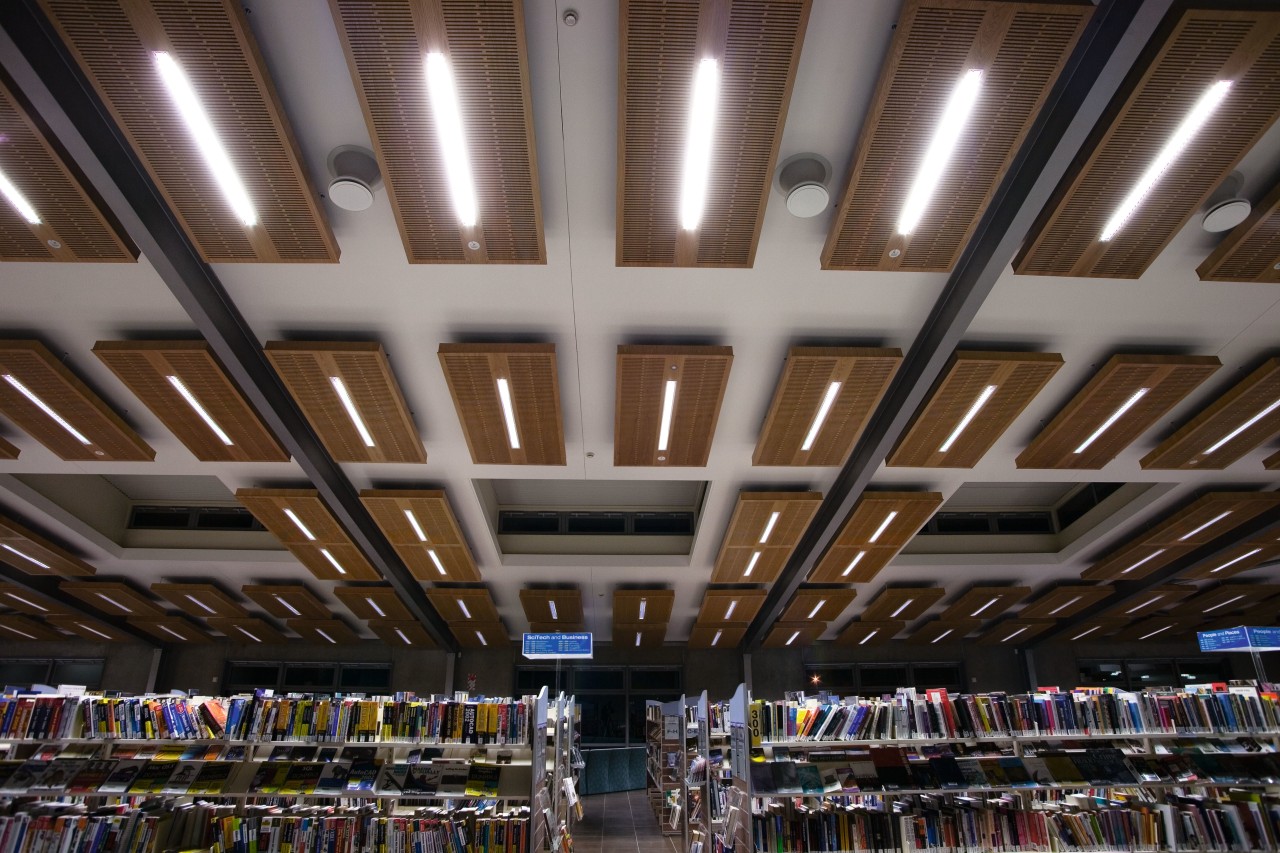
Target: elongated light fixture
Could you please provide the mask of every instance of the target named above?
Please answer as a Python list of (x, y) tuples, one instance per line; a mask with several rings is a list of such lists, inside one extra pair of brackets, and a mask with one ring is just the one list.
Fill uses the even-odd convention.
[(51, 570), (51, 566), (44, 562), (22, 551), (7, 544), (0, 544), (1, 548), (18, 556), (45, 570)]
[(1216, 573), (1244, 560), (1254, 556), (1264, 550), (1260, 547), (1253, 549), (1246, 553), (1235, 558), (1212, 569), (1210, 573)]
[(801, 451), (810, 451), (842, 387), (842, 382), (834, 381), (829, 384), (804, 440), (801, 446)]
[(639, 604), (639, 620), (644, 621), (646, 613), (647, 598), (641, 598)]
[(971, 614), (971, 616), (976, 617), (998, 601), (1000, 600), (1000, 596), (993, 597)]
[(406, 645), (412, 645), (412, 642), (408, 636), (401, 629), (397, 628), (393, 631), (403, 640)]
[(761, 551), (754, 551), (751, 556), (744, 572), (744, 577), (749, 577), (752, 573), (761, 555)]
[(723, 632), (722, 629), (718, 629), (715, 634), (711, 642), (711, 646), (716, 646), (721, 637)]
[(416, 516), (411, 509), (403, 509), (403, 511), (413, 530), (420, 542), (427, 542), (428, 539)]
[(694, 230), (699, 227), (704, 211), (710, 176), (710, 165), (716, 118), (719, 84), (719, 72), (717, 60), (705, 57), (699, 64), (695, 72), (688, 124), (680, 201), (680, 219), (683, 230)]
[(780, 516), (780, 511), (773, 511), (759, 539), (759, 544), (765, 544), (772, 532)]
[(105, 639), (110, 640), (112, 639), (110, 635), (94, 628), (91, 626), (82, 622), (77, 622), (76, 625), (81, 628)]
[(99, 592), (95, 593), (99, 598), (103, 600), (126, 613), (132, 613), (132, 610), (104, 593)]
[(339, 562), (330, 552), (327, 548), (321, 548), (320, 552), (335, 569), (341, 574), (346, 575), (346, 570)]
[(238, 631), (248, 637), (255, 642), (260, 643), (262, 642), (261, 639), (243, 627), (239, 626), (235, 626)]
[(42, 612), (49, 612), (47, 608), (37, 603), (12, 592), (6, 592), (5, 595), (28, 606), (41, 611)]
[(1096, 625), (1083, 632), (1072, 637), (1072, 641), (1078, 640), (1085, 636), (1098, 630), (1103, 626), (1100, 625)]
[(1139, 640), (1144, 640), (1170, 629), (1175, 626), (1171, 625), (1167, 625), (1162, 627), (1140, 637)]
[(677, 383), (675, 380), (666, 380), (664, 390), (663, 405), (661, 415), (658, 448), (660, 452), (668, 449)]
[(1161, 594), (1149, 599), (1141, 604), (1138, 605), (1125, 611), (1126, 615), (1131, 614), (1148, 606), (1162, 599), (1164, 596)]
[(1277, 399), (1209, 447), (1204, 451), (1202, 455), (1210, 455), (1280, 407), (1280, 399)]
[(816, 605), (810, 611), (807, 618), (813, 619), (826, 603), (826, 599), (820, 599)]
[(1245, 593), (1233, 597), (1206, 609), (1202, 612), (1208, 613), (1226, 606), (1246, 597)]
[(1110, 241), (1125, 225), (1146, 199), (1152, 190), (1212, 116), (1228, 94), (1232, 86), (1232, 81), (1218, 81), (1211, 86), (1197, 101), (1149, 166), (1106, 223), (1099, 238), (1103, 242)]
[(923, 161), (909, 192), (900, 214), (897, 229), (900, 234), (907, 235), (912, 233), (918, 225), (934, 195), (951, 160), (960, 139), (978, 101), (983, 81), (983, 70), (970, 68), (956, 83), (924, 156)]
[(939, 448), (939, 452), (947, 452), (980, 411), (990, 399), (997, 389), (997, 385), (987, 385), (962, 418), (958, 424)]
[(935, 645), (954, 631), (953, 628), (949, 628), (930, 642)]
[(852, 573), (861, 560), (866, 556), (867, 551), (859, 551), (842, 572), (842, 577), (845, 577)]
[(508, 435), (509, 444), (512, 449), (520, 449), (520, 443), (510, 391), (507, 379), (500, 377), (497, 381), (498, 393)]
[(428, 549), (428, 556), (441, 575), (447, 575), (447, 572), (435, 550), (433, 549)]
[(483, 634), (479, 629), (475, 629), (475, 633), (483, 647), (488, 645), (487, 640)]
[(1055, 615), (1081, 599), (1083, 596), (1077, 595), (1054, 609), (1048, 614), (1051, 616)]
[(548, 600), (548, 604), (551, 616), (553, 621), (558, 621), (558, 613), (556, 604), (554, 600)]
[(9, 631), (32, 640), (38, 639), (37, 637), (14, 627), (7, 625), (0, 625), (0, 626)]
[(332, 636), (322, 629), (317, 628), (315, 632), (332, 644), (337, 644), (337, 642)]
[(875, 543), (896, 517), (898, 512), (895, 510), (889, 512), (881, 523), (869, 539), (869, 543)]
[(1159, 556), (1165, 552), (1165, 548), (1161, 548), (1134, 563), (1120, 573), (1122, 574), (1126, 574), (1136, 569)]
[(738, 603), (738, 599), (732, 599), (727, 607), (723, 618), (727, 621), (732, 615), (735, 610)]
[(1131, 408), (1149, 392), (1150, 388), (1140, 388), (1123, 403), (1091, 434), (1074, 450), (1074, 454), (1081, 454), (1112, 426)]
[(870, 640), (881, 630), (877, 628), (870, 631), (859, 643), (859, 645), (865, 644)]
[(895, 618), (909, 606), (914, 600), (913, 598), (908, 598), (892, 613), (890, 618)]
[(366, 447), (374, 447), (375, 443), (344, 383), (340, 377), (330, 376), (331, 383), (349, 418), (357, 430)]
[(316, 541), (316, 538), (308, 528), (291, 508), (286, 508), (282, 511), (295, 525), (304, 535), (308, 541)]
[(448, 60), (438, 51), (426, 55), (425, 69), (430, 105), (456, 215), (462, 227), (475, 226), (478, 216), (478, 204), (455, 81)]
[(20, 215), (31, 225), (39, 225), (42, 221), (35, 209), (24, 196), (2, 171), (0, 171), (0, 193), (16, 211)]
[(380, 618), (385, 618), (386, 614), (373, 598), (366, 596), (365, 600)]
[(1178, 541), (1185, 541), (1195, 536), (1230, 515), (1232, 511), (1228, 510), (1219, 514), (1213, 518), (1180, 537)]
[(192, 393), (176, 375), (169, 375), (165, 377), (184, 400), (226, 446), (233, 446), (234, 442), (230, 437), (220, 426)]
[(160, 51), (153, 54), (156, 67), (174, 105), (177, 109), (206, 164), (232, 210), (244, 227), (252, 227), (258, 222), (258, 216), (246, 188), (231, 161), (203, 106), (183, 69), (168, 52)]
[(165, 625), (158, 625), (157, 627), (161, 630), (180, 640), (186, 641), (188, 638), (182, 634)]
[(301, 616), (301, 612), (280, 595), (274, 593), (273, 597), (282, 605), (295, 616)]
[(190, 594), (184, 594), (184, 597), (199, 607), (206, 612), (212, 614), (217, 615), (217, 611), (209, 606), (198, 598)]
[(457, 598), (455, 601), (466, 619), (472, 619), (471, 614), (464, 600)]
[(80, 442), (82, 445), (89, 446), (92, 442), (87, 437), (76, 429), (41, 398), (29, 389), (15, 377), (9, 374), (4, 374), (3, 379), (16, 390)]
[(797, 630), (790, 637), (786, 642), (787, 646), (791, 645), (799, 636), (801, 632)]
[(1019, 628), (1005, 637), (1001, 642), (1006, 642), (1022, 633), (1026, 631), (1028, 626), (1024, 626)]

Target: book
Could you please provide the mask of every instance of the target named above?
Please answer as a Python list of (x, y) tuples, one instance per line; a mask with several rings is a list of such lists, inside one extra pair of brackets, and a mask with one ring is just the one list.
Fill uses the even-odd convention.
[(1015, 787), (1034, 787), (1037, 783), (1028, 770), (1021, 758), (1010, 756), (1002, 756), (996, 761), (1008, 780), (1008, 784)]
[(438, 795), (442, 797), (459, 797), (464, 795), (469, 775), (469, 770), (465, 764), (444, 764), (439, 766), (443, 769), (437, 791)]
[(197, 778), (203, 766), (204, 761), (184, 761), (179, 763), (160, 789), (160, 793), (169, 794), (185, 794)]
[(141, 759), (126, 759), (117, 762), (106, 780), (97, 790), (101, 793), (124, 793), (129, 790), (135, 778), (148, 762)]
[(319, 779), (316, 784), (314, 792), (318, 794), (340, 794), (345, 793), (351, 766), (350, 761), (338, 760), (327, 763)]
[(79, 759), (58, 758), (52, 761), (31, 787), (32, 792), (45, 793), (62, 792), (68, 785), (73, 777), (80, 771), (87, 762)]
[(477, 763), (471, 765), (465, 787), (466, 796), (489, 797), (495, 797), (498, 793), (501, 768), (495, 765)]
[(234, 769), (239, 766), (237, 762), (221, 761), (209, 761), (202, 766), (195, 779), (188, 788), (187, 793), (192, 794), (216, 795), (223, 792)]
[(897, 790), (910, 787), (913, 783), (905, 755), (899, 747), (871, 747), (870, 756), (881, 784), (887, 790)]
[(110, 759), (88, 760), (68, 784), (66, 790), (68, 794), (81, 794), (97, 792), (107, 780), (116, 764), (116, 760)]
[(291, 762), (288, 773), (280, 788), (280, 793), (286, 795), (308, 794), (314, 790), (319, 781), (326, 765), (322, 762), (306, 761)]
[(138, 794), (159, 793), (173, 773), (176, 767), (181, 765), (172, 762), (151, 760), (140, 769), (129, 786), (128, 792), (132, 794)]
[(950, 755), (930, 757), (928, 763), (937, 779), (938, 787), (947, 788), (961, 788), (966, 787), (966, 780), (955, 757)]

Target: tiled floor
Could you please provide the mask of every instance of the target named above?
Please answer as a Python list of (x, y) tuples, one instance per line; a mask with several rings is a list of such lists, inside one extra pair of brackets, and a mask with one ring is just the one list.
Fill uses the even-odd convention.
[(582, 799), (585, 812), (584, 820), (574, 826), (574, 853), (683, 853), (683, 839), (679, 836), (663, 836), (644, 790), (589, 796)]

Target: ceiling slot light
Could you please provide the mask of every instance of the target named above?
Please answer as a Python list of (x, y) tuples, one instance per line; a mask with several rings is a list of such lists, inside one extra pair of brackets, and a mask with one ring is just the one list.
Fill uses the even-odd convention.
[(1103, 626), (1100, 625), (1096, 625), (1083, 632), (1072, 637), (1072, 641), (1076, 641), (1085, 636), (1098, 630)]
[(185, 72), (167, 51), (152, 54), (161, 79), (212, 175), (219, 186), (229, 206), (245, 227), (252, 227), (258, 222), (258, 216), (245, 186), (237, 172)]
[(866, 551), (859, 551), (842, 572), (842, 577), (846, 577), (855, 569), (858, 564), (866, 555)]
[(734, 599), (730, 601), (723, 618), (727, 621), (732, 615), (738, 603), (738, 599)]
[(1077, 595), (1058, 607), (1050, 611), (1049, 615), (1051, 616), (1055, 615), (1081, 599), (1083, 596)]
[(897, 229), (900, 234), (909, 235), (917, 227), (939, 186), (979, 98), (983, 80), (983, 70), (970, 68), (955, 85), (925, 153), (921, 166), (912, 185), (899, 217)]
[(1210, 455), (1251, 427), (1259, 421), (1280, 407), (1280, 399), (1278, 399), (1243, 423), (1205, 450), (1202, 455)]
[(86, 436), (77, 430), (42, 399), (28, 388), (15, 377), (9, 374), (4, 374), (3, 379), (10, 385), (83, 445), (87, 446), (92, 443)]
[(481, 631), (477, 629), (475, 633), (482, 646), (487, 646), (488, 644), (486, 639)]
[(983, 605), (971, 614), (971, 616), (976, 617), (977, 616), (1001, 599), (1000, 596), (995, 596), (989, 600)]
[(1245, 593), (1233, 597), (1206, 609), (1202, 612), (1208, 613), (1226, 606), (1246, 597)]
[(705, 57), (699, 64), (695, 72), (688, 124), (681, 193), (680, 214), (682, 229), (697, 230), (702, 218), (709, 186), (711, 156), (715, 125), (719, 83), (719, 72), (717, 60)]
[(327, 560), (339, 573), (344, 575), (346, 574), (346, 570), (326, 548), (321, 548), (320, 552)]
[(464, 600), (460, 599), (454, 599), (463, 614), (464, 618), (469, 619), (473, 618)]
[(397, 635), (403, 640), (406, 645), (412, 645), (412, 642), (402, 630), (398, 628), (394, 629), (394, 630)]
[(1232, 511), (1228, 510), (1223, 512), (1189, 532), (1178, 538), (1179, 542), (1185, 541), (1195, 536), (1230, 515)]
[(1216, 573), (1233, 565), (1258, 554), (1263, 550), (1260, 546), (1221, 565), (1216, 568), (1212, 569), (1210, 573)]
[(842, 387), (842, 383), (834, 380), (828, 386), (818, 410), (815, 415), (808, 432), (801, 446), (801, 451), (809, 451), (812, 447)]
[(498, 393), (508, 435), (509, 444), (512, 449), (520, 449), (520, 443), (510, 391), (507, 379), (500, 377), (497, 381)]
[(772, 532), (780, 516), (780, 511), (773, 511), (765, 527), (759, 540), (759, 544), (766, 544), (768, 539)]
[(217, 611), (206, 604), (191, 594), (185, 594), (184, 597), (189, 600), (208, 613), (216, 615)]
[(888, 513), (885, 518), (876, 530), (871, 536), (869, 540), (870, 543), (876, 543), (881, 536), (896, 517), (898, 513), (896, 510)]
[(754, 551), (751, 556), (744, 572), (744, 577), (747, 577), (751, 575), (757, 562), (761, 555), (761, 551)]
[(290, 508), (285, 508), (283, 512), (305, 536), (308, 541), (316, 541), (316, 538), (309, 529), (300, 519), (294, 511)]
[(987, 385), (962, 418), (955, 428), (939, 448), (939, 452), (946, 453), (980, 411), (990, 399), (997, 389), (997, 385)]
[(635, 645), (638, 647), (641, 643), (642, 636), (641, 632), (637, 631), (635, 635)]
[(455, 212), (461, 225), (468, 228), (475, 226), (478, 215), (478, 203), (464, 131), (456, 84), (448, 60), (439, 51), (426, 54), (425, 69), (430, 104)]
[(1148, 606), (1158, 601), (1164, 597), (1163, 595), (1158, 595), (1124, 612), (1127, 614), (1131, 614)]
[(556, 605), (553, 600), (548, 600), (548, 603), (551, 617), (553, 621), (558, 621), (558, 614)]
[(335, 639), (332, 636), (322, 629), (317, 628), (315, 632), (332, 644), (337, 644)]
[(82, 622), (77, 622), (76, 625), (81, 628), (89, 632), (108, 640), (113, 639), (110, 635), (94, 628)]
[(639, 604), (639, 620), (644, 621), (646, 612), (647, 598), (641, 598)]
[(255, 642), (260, 643), (262, 642), (259, 637), (258, 637), (243, 627), (239, 626), (235, 626), (238, 631), (248, 637)]
[(95, 593), (98, 597), (126, 613), (132, 613), (132, 610), (104, 593)]
[(953, 632), (954, 630), (953, 628), (949, 628), (941, 634), (930, 642), (935, 644), (939, 642)]
[(445, 575), (447, 574), (446, 570), (434, 549), (428, 549), (428, 555), (440, 574)]
[(179, 378), (175, 375), (167, 375), (166, 378), (184, 400), (226, 446), (234, 446), (234, 442), (220, 426)]
[(189, 639), (180, 633), (164, 625), (158, 625), (157, 627), (161, 630), (182, 641)]
[(14, 627), (7, 625), (0, 625), (0, 626), (9, 631), (32, 640), (36, 640), (37, 637)]
[(722, 635), (722, 629), (718, 629), (715, 634), (711, 642), (711, 646), (716, 646)]
[(1144, 640), (1170, 629), (1175, 626), (1171, 625), (1167, 625), (1163, 627), (1144, 635), (1138, 638), (1141, 640)]
[(357, 430), (366, 447), (375, 447), (375, 443), (370, 433), (354, 403), (342, 379), (336, 376), (331, 376), (330, 381), (348, 416)]
[(786, 642), (786, 645), (790, 645), (799, 637), (801, 632), (797, 630), (790, 637)]
[(372, 597), (365, 597), (365, 600), (377, 614), (381, 618), (386, 618), (386, 614)]
[(1145, 200), (1152, 190), (1212, 116), (1231, 89), (1232, 81), (1218, 81), (1211, 86), (1197, 101), (1132, 189), (1124, 198), (1104, 227), (1099, 239), (1102, 243), (1110, 241), (1125, 225)]
[(859, 645), (865, 644), (870, 640), (881, 630), (877, 628), (870, 631), (859, 643)]
[(813, 619), (826, 603), (826, 599), (820, 599), (817, 604), (813, 607), (808, 615), (807, 619)]
[(30, 562), (39, 567), (48, 570), (52, 570), (50, 565), (31, 556), (22, 551), (7, 544), (0, 544), (0, 548), (10, 552)]
[(11, 182), (4, 173), (0, 171), (0, 192), (14, 209), (31, 225), (41, 225), (41, 219), (34, 208), (20, 191)]
[(677, 382), (673, 380), (667, 380), (665, 383), (658, 444), (658, 451), (664, 451), (668, 449)]
[(1074, 454), (1081, 454), (1103, 434), (1131, 408), (1151, 390), (1144, 387), (1137, 390), (1120, 406), (1091, 434), (1074, 450)]
[(1005, 637), (1001, 642), (1007, 642), (1011, 639), (1026, 631), (1028, 626), (1024, 626), (1019, 628), (1010, 634)]
[(6, 592), (5, 594), (9, 597), (28, 606), (44, 612), (49, 612), (48, 608), (12, 592)]
[(1136, 562), (1121, 572), (1121, 574), (1126, 574), (1141, 566), (1164, 553), (1165, 549), (1161, 548), (1149, 555)]
[(914, 600), (913, 598), (908, 598), (892, 613), (890, 618), (895, 618), (907, 608)]
[(412, 527), (415, 534), (420, 542), (427, 542), (428, 538), (415, 515), (410, 509), (404, 509), (404, 514)]
[(298, 610), (286, 600), (279, 595), (272, 595), (276, 600), (295, 616), (301, 616), (300, 610)]

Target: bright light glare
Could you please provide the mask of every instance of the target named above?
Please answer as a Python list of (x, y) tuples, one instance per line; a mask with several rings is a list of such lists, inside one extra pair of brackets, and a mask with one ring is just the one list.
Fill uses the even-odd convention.
[(1231, 514), (1230, 510), (1223, 512), (1180, 537), (1177, 541), (1185, 541), (1193, 537), (1207, 529)]
[(727, 621), (731, 617), (733, 613), (736, 608), (738, 602), (737, 598), (730, 601), (723, 618)]
[(1140, 388), (1119, 407), (1081, 444), (1074, 450), (1074, 454), (1080, 454), (1099, 438), (1103, 434), (1131, 408), (1149, 392), (1150, 388)]
[(859, 645), (865, 644), (870, 640), (878, 633), (880, 629), (876, 628), (869, 632), (859, 643)]
[(684, 162), (680, 207), (682, 229), (691, 230), (698, 228), (703, 215), (709, 183), (710, 164), (715, 125), (719, 83), (718, 63), (715, 59), (706, 58), (699, 63), (695, 76), (691, 101)]
[(1167, 625), (1163, 627), (1144, 635), (1139, 638), (1140, 640), (1144, 640), (1157, 634), (1161, 633), (1174, 627), (1173, 625)]
[(508, 434), (509, 444), (512, 449), (520, 449), (520, 443), (508, 381), (504, 378), (498, 378), (497, 382), (498, 392)]
[(1261, 552), (1263, 548), (1255, 548), (1250, 551), (1231, 560), (1211, 570), (1210, 574), (1218, 572), (1255, 555)]
[(674, 380), (667, 380), (665, 384), (663, 406), (661, 416), (658, 450), (665, 452), (668, 448), (677, 382)]
[(312, 533), (291, 508), (286, 508), (282, 511), (295, 525), (304, 535), (308, 541), (315, 541), (316, 537)]
[(1023, 626), (1012, 633), (1006, 636), (1001, 642), (1006, 642), (1014, 637), (1015, 637), (1027, 630), (1027, 626)]
[(4, 173), (0, 171), (0, 192), (14, 209), (31, 225), (41, 225), (41, 219), (33, 207), (18, 189), (11, 182)]
[(29, 389), (15, 377), (9, 374), (4, 374), (3, 379), (44, 413), (75, 438), (83, 445), (90, 445), (91, 441), (71, 425), (37, 395)]
[(759, 544), (765, 544), (770, 536), (773, 529), (780, 516), (780, 510), (772, 512), (759, 540)]
[(760, 551), (753, 552), (744, 572), (744, 577), (750, 576), (755, 566), (761, 555)]
[(298, 610), (280, 595), (272, 595), (276, 600), (295, 616), (300, 616), (301, 614), (299, 610)]
[(890, 618), (896, 618), (901, 613), (913, 602), (914, 598), (908, 598), (892, 613)]
[(846, 577), (856, 568), (859, 563), (866, 555), (866, 551), (859, 551), (842, 572), (842, 577)]
[(549, 610), (553, 621), (558, 621), (558, 613), (556, 603), (552, 600), (548, 600)]
[(795, 631), (786, 642), (786, 645), (791, 645), (799, 636), (801, 632), (799, 631)]
[(931, 643), (936, 643), (940, 641), (946, 637), (955, 630), (952, 628), (948, 628), (948, 629), (938, 636), (938, 637), (931, 641)]
[(233, 446), (233, 441), (214, 419), (185, 385), (176, 375), (167, 375), (167, 379), (187, 403), (226, 446)]
[(325, 639), (332, 644), (336, 644), (336, 640), (330, 635), (322, 629), (317, 628), (316, 632)]
[(1000, 597), (996, 596), (989, 600), (970, 615), (976, 617), (998, 601)]
[(404, 514), (409, 522), (420, 542), (428, 542), (427, 537), (414, 513), (409, 509), (404, 509)]
[(406, 645), (412, 645), (411, 641), (401, 629), (397, 628), (393, 631), (403, 640)]
[(365, 600), (377, 614), (380, 617), (385, 618), (386, 614), (372, 597), (366, 597)]
[(461, 112), (454, 78), (448, 61), (441, 53), (433, 52), (426, 55), (425, 65), (429, 99), (439, 143), (456, 215), (464, 227), (475, 226), (478, 215), (478, 207), (468, 150), (463, 130)]
[(1278, 399), (1243, 423), (1205, 450), (1202, 455), (1209, 455), (1219, 449), (1275, 410), (1280, 407), (1280, 399)]
[(437, 554), (435, 550), (431, 549), (428, 549), (428, 555), (434, 565), (438, 571), (442, 576), (447, 574), (446, 570)]
[(1166, 550), (1162, 548), (1143, 558), (1122, 571), (1121, 574), (1126, 574), (1141, 566), (1164, 553)]
[(465, 602), (461, 599), (455, 599), (455, 601), (458, 605), (461, 611), (466, 619), (471, 619), (471, 614)]
[(374, 447), (375, 443), (352, 399), (344, 383), (340, 377), (330, 376), (331, 383), (343, 406), (349, 418), (357, 430), (366, 447)]
[(920, 222), (939, 185), (978, 100), (982, 85), (983, 73), (982, 69), (970, 69), (956, 84), (939, 121), (899, 217), (897, 229), (901, 235), (911, 234)]
[(816, 605), (812, 608), (807, 618), (813, 619), (821, 609), (826, 603), (826, 599), (820, 599)]
[(877, 542), (879, 537), (881, 536), (896, 517), (898, 513), (897, 511), (890, 511), (876, 530), (869, 539), (869, 542), (873, 543)]
[(48, 612), (48, 608), (14, 593), (10, 592), (5, 592), (7, 596), (28, 606), (41, 611), (42, 612)]
[(722, 630), (717, 630), (711, 642), (711, 645), (714, 646), (717, 644), (722, 635)]
[(26, 560), (43, 569), (51, 570), (51, 566), (48, 564), (35, 558), (28, 554), (7, 544), (0, 544), (0, 548), (10, 552)]
[(329, 551), (328, 549), (321, 548), (320, 552), (335, 569), (341, 574), (346, 575), (346, 570)]
[(831, 382), (828, 387), (823, 399), (801, 447), (801, 451), (809, 451), (812, 447), (842, 386), (842, 382)]
[(213, 608), (212, 608), (196, 597), (190, 594), (186, 594), (183, 596), (206, 612), (216, 615), (217, 611)]
[(1095, 625), (1087, 630), (1071, 638), (1073, 641), (1078, 640), (1083, 637), (1098, 630), (1103, 626), (1100, 625)]
[(939, 452), (947, 452), (973, 419), (988, 401), (998, 388), (994, 385), (987, 385), (949, 436), (939, 448)]

